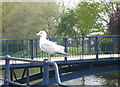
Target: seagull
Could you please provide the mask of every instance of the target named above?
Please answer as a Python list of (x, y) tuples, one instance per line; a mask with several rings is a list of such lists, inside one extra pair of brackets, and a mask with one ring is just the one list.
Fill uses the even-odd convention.
[[(59, 45), (55, 42), (53, 42), (49, 40), (46, 39), (47, 35), (47, 33), (43, 30), (41, 31), (35, 35), (40, 36), (39, 45), (39, 46), (42, 50), (43, 51), (49, 54), (61, 54), (65, 56), (68, 56), (68, 54), (64, 51), (65, 47), (61, 45)], [(48, 61), (50, 60), (51, 62), (51, 60), (49, 56)]]

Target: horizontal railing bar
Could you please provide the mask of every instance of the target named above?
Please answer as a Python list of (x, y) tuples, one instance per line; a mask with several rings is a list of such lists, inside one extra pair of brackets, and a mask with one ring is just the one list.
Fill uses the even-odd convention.
[[(10, 56), (6, 58), (6, 56), (2, 57), (3, 56), (0, 56), (0, 60), (7, 60), (5, 59), (14, 60), (21, 61), (30, 62), (43, 63), (43, 61), (36, 60), (26, 59), (14, 57), (10, 57)], [(7, 56), (8, 56), (8, 55), (7, 54)]]
[(98, 37), (109, 38), (116, 37), (120, 37), (120, 35), (107, 35), (105, 36), (86, 36), (74, 37), (62, 37), (50, 38), (47, 39), (58, 39), (71, 38), (94, 38)]
[[(14, 85), (22, 86), (26, 86), (25, 87), (27, 86), (22, 84), (12, 81), (7, 81), (10, 83)], [(4, 78), (0, 78), (0, 80), (4, 81)]]
[(10, 83), (14, 85), (25, 87), (28, 87), (26, 85), (15, 82), (11, 81), (7, 81)]
[(3, 80), (5, 79), (0, 77), (0, 80), (5, 81)]
[[(58, 39), (71, 38), (96, 38), (97, 37), (106, 38), (119, 37), (120, 37), (120, 35), (107, 35), (105, 36), (86, 36), (74, 37), (61, 37), (49, 38), (46, 39)], [(1, 41), (11, 41), (24, 40), (39, 40), (39, 38), (34, 38), (32, 39), (14, 39), (4, 40), (0, 40)]]
[(38, 39), (39, 41), (39, 38), (34, 38), (30, 39), (13, 39), (1, 40), (0, 41), (12, 41), (23, 40), (37, 40)]

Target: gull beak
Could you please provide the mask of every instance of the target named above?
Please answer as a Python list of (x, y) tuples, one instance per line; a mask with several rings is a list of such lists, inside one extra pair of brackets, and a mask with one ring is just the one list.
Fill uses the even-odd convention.
[(35, 34), (38, 36), (39, 36), (39, 33)]

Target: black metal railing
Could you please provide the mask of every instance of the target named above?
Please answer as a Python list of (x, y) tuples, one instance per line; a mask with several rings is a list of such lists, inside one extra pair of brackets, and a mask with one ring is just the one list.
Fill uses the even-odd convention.
[(52, 65), (53, 65), (55, 71), (55, 75), (57, 84), (65, 87), (69, 87), (67, 85), (62, 83), (60, 79), (58, 67), (57, 63), (53, 61), (48, 61), (48, 59), (44, 59), (44, 61), (35, 60), (27, 59), (19, 58), (11, 57), (8, 55), (7, 55), (3, 57), (0, 57), (0, 60), (5, 60), (5, 67), (4, 78), (1, 78), (0, 76), (0, 80), (3, 80), (4, 82), (3, 86), (5, 87), (9, 87), (10, 85), (10, 84), (19, 86), (24, 87), (29, 87), (30, 85), (30, 83), (29, 78), (30, 80), (29, 75), (29, 69), (27, 69), (27, 76), (26, 74), (27, 78), (26, 81), (26, 85), (16, 82), (10, 80), (10, 60), (21, 61), (29, 62), (32, 63), (32, 62), (35, 63), (42, 63), (43, 65), (44, 70), (43, 75), (43, 84), (40, 85), (45, 85), (47, 87), (49, 84), (49, 66)]
[[(99, 55), (104, 54), (115, 54), (120, 53), (120, 49), (118, 49), (118, 47), (120, 40), (120, 35), (111, 35), (107, 36), (93, 36), (77, 37), (69, 37), (53, 38), (47, 38), (53, 41), (58, 43), (59, 44), (64, 46), (65, 48), (65, 53), (66, 51), (69, 55), (69, 57), (80, 57), (80, 59), (86, 58), (83, 56), (90, 55), (96, 55), (96, 58), (100, 58)], [(0, 56), (10, 55), (15, 57), (28, 58), (32, 58), (30, 59), (37, 58), (43, 58), (48, 57), (48, 54), (42, 51), (39, 47), (39, 39), (15, 39), (11, 40), (0, 40), (0, 44), (2, 44), (2, 55)], [(61, 55), (57, 54), (53, 55), (51, 56), (53, 57), (61, 57)], [(67, 57), (64, 59), (67, 60)]]

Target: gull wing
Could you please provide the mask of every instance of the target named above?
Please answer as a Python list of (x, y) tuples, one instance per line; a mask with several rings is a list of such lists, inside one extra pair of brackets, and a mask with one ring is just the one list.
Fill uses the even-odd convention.
[(42, 44), (41, 43), (41, 48), (43, 51), (51, 54), (60, 53), (64, 52), (64, 47), (60, 45), (58, 45), (54, 42), (47, 40), (46, 41), (46, 42)]

